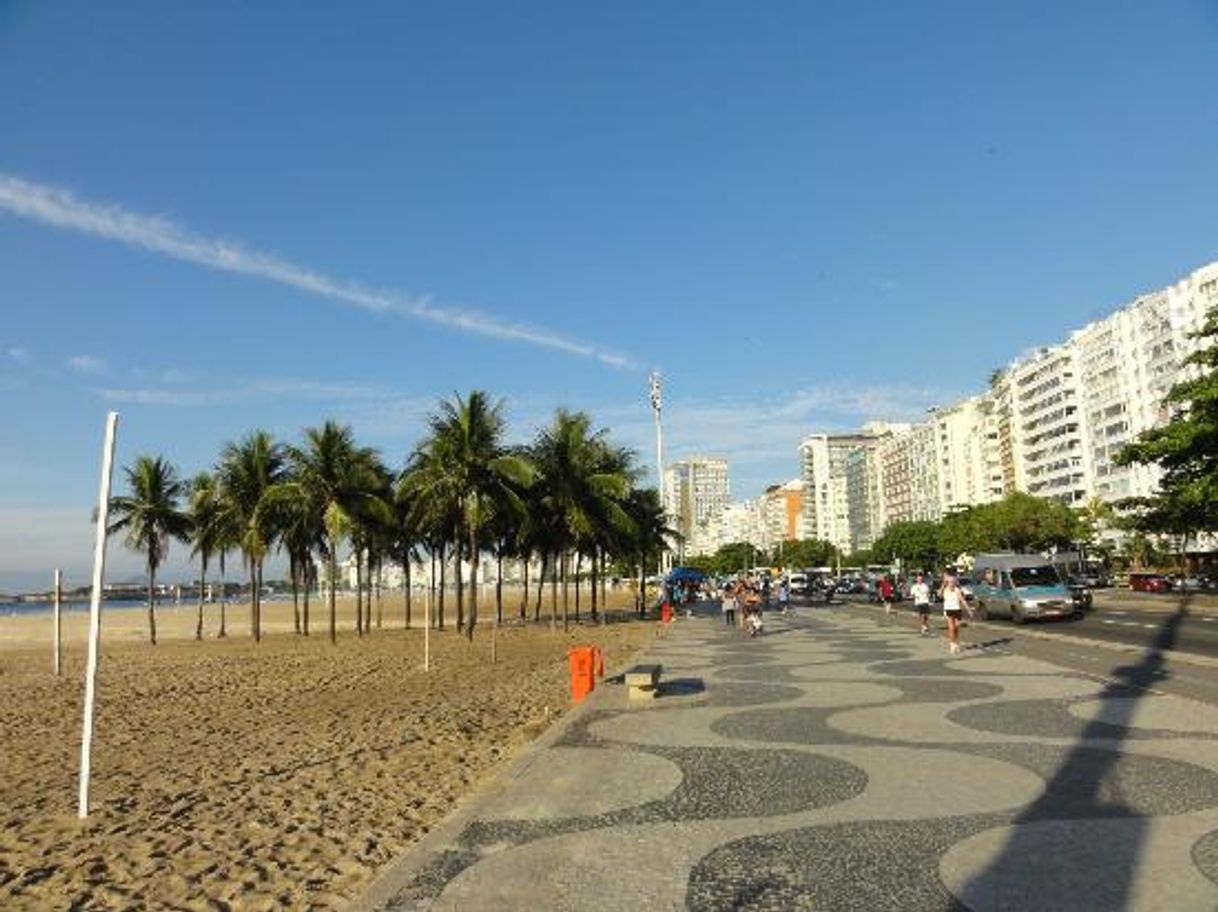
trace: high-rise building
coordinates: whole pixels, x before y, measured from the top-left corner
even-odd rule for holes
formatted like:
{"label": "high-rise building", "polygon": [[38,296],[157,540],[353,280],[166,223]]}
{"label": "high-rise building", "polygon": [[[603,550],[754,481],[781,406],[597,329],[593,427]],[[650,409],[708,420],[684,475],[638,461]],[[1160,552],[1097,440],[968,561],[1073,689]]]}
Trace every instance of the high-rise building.
{"label": "high-rise building", "polygon": [[1196,270],[1176,284],[1139,297],[1124,308],[1073,333],[1068,343],[1075,351],[1079,366],[1087,432],[1087,454],[1093,473],[1093,495],[1107,502],[1130,496],[1150,496],[1158,486],[1159,472],[1156,466],[1116,466],[1112,456],[1144,430],[1163,424],[1171,416],[1162,400],[1168,389],[1197,369],[1182,362],[1199,344],[1190,335],[1200,328],[1210,307],[1218,305],[1218,262]]}
{"label": "high-rise building", "polygon": [[[936,425],[932,423],[921,423],[890,436],[880,444],[877,450],[877,460],[879,464],[879,495],[883,503],[881,511],[885,527],[891,523],[939,519],[942,514],[939,497],[940,483],[939,457],[936,442]],[[875,537],[882,533],[882,528]]]}
{"label": "high-rise building", "polygon": [[1073,504],[1085,501],[1091,489],[1090,461],[1084,445],[1086,435],[1085,418],[1081,410],[1081,385],[1075,348],[1067,344],[1040,348],[1033,355],[1012,364],[1007,372],[1013,411],[1012,429],[1015,441],[1015,462],[1016,488],[1033,495]]}
{"label": "high-rise building", "polygon": [[665,502],[675,527],[686,540],[688,554],[702,553],[713,536],[710,526],[728,505],[730,492],[727,461],[721,458],[697,456],[672,462],[665,469]]}
{"label": "high-rise building", "polygon": [[759,546],[768,551],[773,550],[783,542],[796,540],[803,537],[804,526],[803,511],[804,487],[802,480],[795,479],[784,484],[769,486],[759,499],[764,542]]}
{"label": "high-rise building", "polygon": [[893,425],[883,422],[871,422],[856,433],[807,435],[800,444],[801,466],[801,479],[804,485],[804,522],[812,537],[830,542],[847,555],[862,545],[855,545],[872,535],[868,523],[861,516],[856,517],[853,535],[851,525],[850,477],[855,476],[855,499],[859,500],[859,472],[867,477],[866,458],[855,455],[859,449],[871,450],[895,430],[907,429],[908,425]]}

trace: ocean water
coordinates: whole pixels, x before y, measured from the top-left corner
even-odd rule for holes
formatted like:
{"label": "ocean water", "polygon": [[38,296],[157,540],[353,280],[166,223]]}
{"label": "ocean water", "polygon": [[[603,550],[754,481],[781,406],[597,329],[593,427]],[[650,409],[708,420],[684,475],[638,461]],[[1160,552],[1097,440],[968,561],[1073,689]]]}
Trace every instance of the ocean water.
{"label": "ocean water", "polygon": [[[6,616],[48,614],[53,611],[53,602],[33,601],[31,602],[0,602],[0,617]],[[146,600],[117,599],[104,601],[102,607],[103,611],[113,609],[139,607],[146,607]],[[62,602],[61,607],[64,612],[88,612],[91,604],[86,600],[82,601]],[[157,608],[161,609],[179,607],[175,602],[171,601],[158,601]],[[192,606],[198,603],[184,601],[180,606]]]}

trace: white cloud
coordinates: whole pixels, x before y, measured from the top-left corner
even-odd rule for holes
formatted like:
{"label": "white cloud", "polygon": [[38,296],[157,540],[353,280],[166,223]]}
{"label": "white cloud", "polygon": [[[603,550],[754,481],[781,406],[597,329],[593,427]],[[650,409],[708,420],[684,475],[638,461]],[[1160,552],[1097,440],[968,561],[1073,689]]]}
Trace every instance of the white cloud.
{"label": "white cloud", "polygon": [[30,361],[31,357],[28,351],[21,347],[14,346],[6,349],[6,354],[9,360],[19,365],[27,364]]}
{"label": "white cloud", "polygon": [[209,389],[192,389],[177,387],[95,388],[95,393],[110,402],[167,407],[202,407],[224,405],[240,401],[273,400],[289,400],[343,403],[366,403],[387,404],[402,400],[395,391],[350,381],[320,381],[292,378],[259,378],[239,386]]}
{"label": "white cloud", "polygon": [[107,368],[107,363],[104,359],[94,356],[86,354],[82,354],[73,356],[67,359],[67,366],[73,370],[81,373],[90,374],[104,373]]}
{"label": "white cloud", "polygon": [[108,402],[155,406],[174,407],[195,407],[221,405],[243,397],[235,390],[202,390],[198,391],[148,388],[134,389],[110,388],[99,388],[94,391]]}
{"label": "white cloud", "polygon": [[0,173],[0,209],[42,224],[92,235],[218,270],[260,278],[369,311],[406,316],[466,332],[553,349],[619,367],[634,366],[627,357],[594,344],[573,340],[545,328],[505,322],[481,312],[437,306],[428,296],[413,298],[394,293],[368,290],[354,283],[336,280],[283,259],[246,248],[237,243],[197,235],[165,218],[132,213],[118,206],[81,201],[62,188],[31,182]]}

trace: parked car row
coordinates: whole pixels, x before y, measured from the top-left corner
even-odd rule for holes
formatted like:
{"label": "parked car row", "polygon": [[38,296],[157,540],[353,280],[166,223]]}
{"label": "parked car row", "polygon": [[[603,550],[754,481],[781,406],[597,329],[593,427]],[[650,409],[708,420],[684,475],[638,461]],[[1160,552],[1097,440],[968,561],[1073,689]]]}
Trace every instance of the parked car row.
{"label": "parked car row", "polygon": [[1186,575],[1147,571],[1129,572],[1128,579],[1129,588],[1133,591],[1160,593],[1175,591],[1209,591],[1218,587],[1213,579],[1205,575],[1197,574]]}

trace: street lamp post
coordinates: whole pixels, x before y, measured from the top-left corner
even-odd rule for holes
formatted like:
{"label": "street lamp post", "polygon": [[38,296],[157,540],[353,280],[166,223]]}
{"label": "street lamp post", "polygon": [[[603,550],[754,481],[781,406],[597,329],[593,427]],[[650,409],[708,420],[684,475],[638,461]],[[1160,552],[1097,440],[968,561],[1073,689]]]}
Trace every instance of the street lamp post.
{"label": "street lamp post", "polygon": [[[662,401],[662,382],[661,375],[657,372],[652,372],[649,377],[649,397],[654,419],[656,435],[656,463],[657,481],[661,510],[667,524],[668,515],[663,470],[662,427],[661,423]],[[664,547],[661,541],[659,563],[659,574],[663,576],[664,564]]]}

